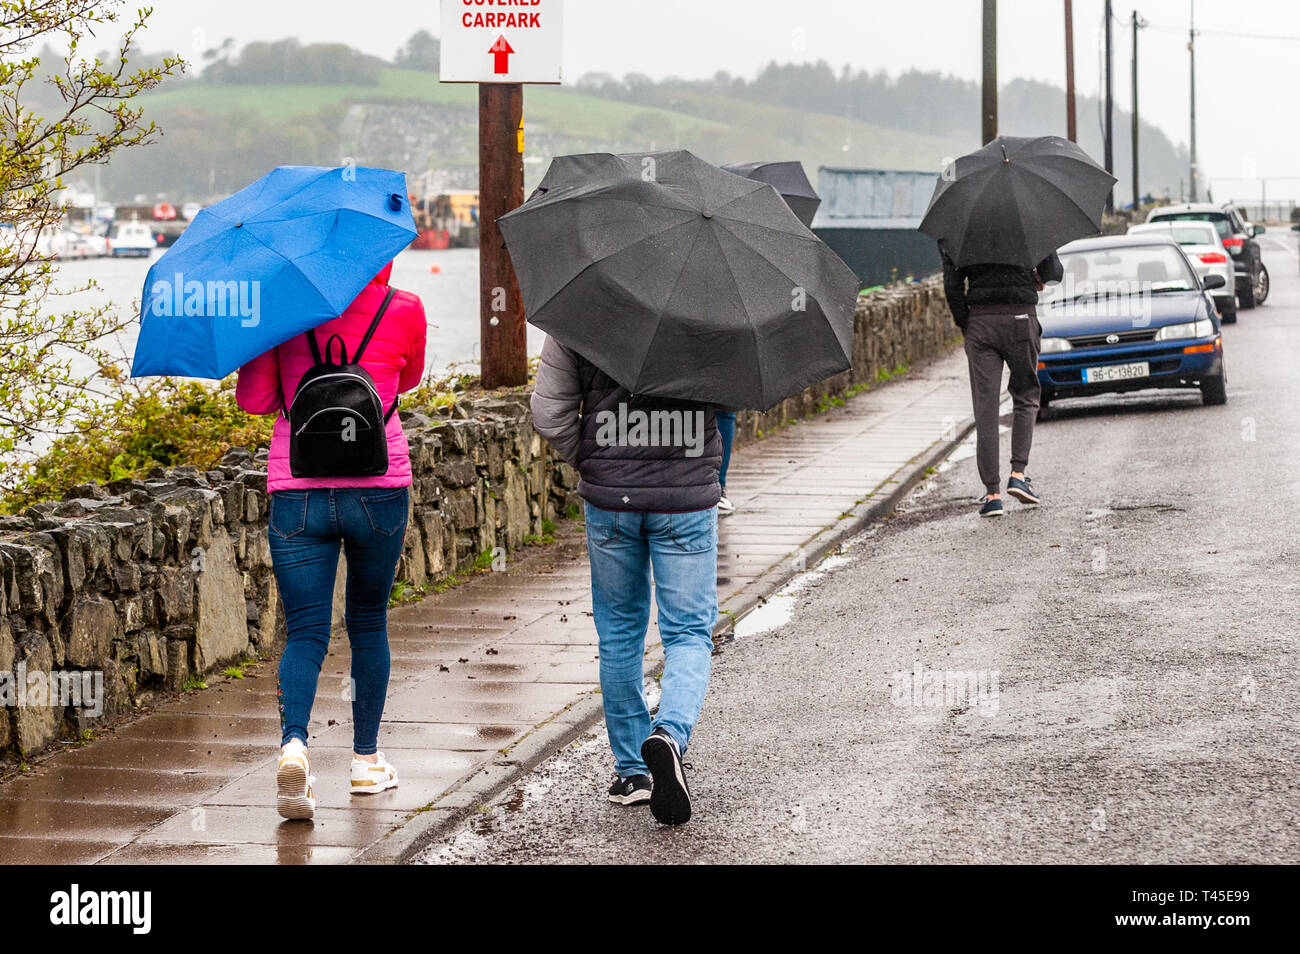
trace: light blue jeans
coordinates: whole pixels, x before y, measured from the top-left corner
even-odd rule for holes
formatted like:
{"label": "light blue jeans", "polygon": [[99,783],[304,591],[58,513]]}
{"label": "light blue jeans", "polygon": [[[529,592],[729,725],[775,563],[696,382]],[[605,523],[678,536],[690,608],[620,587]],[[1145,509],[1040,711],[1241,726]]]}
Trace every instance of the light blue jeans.
{"label": "light blue jeans", "polygon": [[[586,503],[586,525],[593,591],[594,619],[599,638],[600,678],[606,725],[619,777],[649,773],[640,753],[641,744],[655,728],[664,728],[684,753],[701,710],[711,670],[713,628],[717,620],[717,508],[685,513],[646,513],[603,510]],[[664,647],[665,661],[657,719],[652,724],[644,692],[643,658],[650,613],[652,568],[660,638]]]}

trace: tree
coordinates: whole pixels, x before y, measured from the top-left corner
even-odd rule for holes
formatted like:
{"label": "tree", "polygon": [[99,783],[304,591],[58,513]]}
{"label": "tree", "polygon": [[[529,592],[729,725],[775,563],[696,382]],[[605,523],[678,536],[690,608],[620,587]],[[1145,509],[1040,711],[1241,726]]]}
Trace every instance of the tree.
{"label": "tree", "polygon": [[440,40],[426,30],[419,30],[410,37],[405,44],[395,55],[395,65],[402,68],[435,72],[440,69]]}
{"label": "tree", "polygon": [[[125,325],[111,304],[65,311],[57,306],[60,297],[93,288],[55,289],[56,265],[41,249],[41,237],[60,227],[64,212],[58,197],[65,177],[85,166],[103,163],[118,150],[151,142],[159,133],[153,122],[145,123],[132,99],[185,67],[179,56],[146,66],[137,66],[133,43],[152,11],[142,8],[127,28],[109,62],[80,54],[81,38],[110,30],[119,17],[120,0],[0,0],[0,285],[0,453],[29,450],[33,441],[69,433],[77,421],[97,407],[122,374],[106,347],[107,340]],[[58,42],[65,53],[30,54],[37,43]],[[13,469],[6,467],[0,490],[4,489]]]}

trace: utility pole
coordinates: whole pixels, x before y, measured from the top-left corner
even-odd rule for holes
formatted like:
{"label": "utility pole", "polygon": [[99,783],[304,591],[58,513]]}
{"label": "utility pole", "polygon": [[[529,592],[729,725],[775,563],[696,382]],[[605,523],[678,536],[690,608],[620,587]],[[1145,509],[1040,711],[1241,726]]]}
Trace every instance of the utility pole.
{"label": "utility pole", "polygon": [[1189,154],[1190,165],[1189,174],[1189,202],[1198,202],[1198,179],[1196,133],[1196,89],[1194,40],[1196,33],[1194,25],[1194,0],[1190,0],[1190,10],[1191,14],[1188,45],[1190,64],[1190,131]]}
{"label": "utility pole", "polygon": [[983,49],[982,98],[982,140],[985,145],[998,137],[997,42],[997,7],[996,0],[983,0],[983,16],[982,27]]}
{"label": "utility pole", "polygon": [[1072,0],[1064,0],[1065,38],[1066,94],[1067,139],[1077,143],[1076,101],[1075,92],[1073,19],[1072,12]]}
{"label": "utility pole", "polygon": [[1138,31],[1147,23],[1135,9],[1132,13],[1132,74],[1131,78],[1132,94],[1131,121],[1131,167],[1133,206],[1135,214],[1140,207],[1139,172],[1139,111],[1138,88]]}
{"label": "utility pole", "polygon": [[[1112,27],[1113,20],[1112,0],[1105,0],[1104,9],[1105,26],[1104,35],[1105,44],[1104,61],[1104,111],[1104,167],[1108,173],[1114,174],[1113,147],[1113,122]],[[1114,212],[1113,188],[1107,198],[1106,213]]]}
{"label": "utility pole", "polygon": [[518,83],[479,83],[480,266],[480,298],[481,382],[486,389],[527,383],[527,355],[525,315],[515,272],[506,252],[497,219],[523,203],[523,86]]}

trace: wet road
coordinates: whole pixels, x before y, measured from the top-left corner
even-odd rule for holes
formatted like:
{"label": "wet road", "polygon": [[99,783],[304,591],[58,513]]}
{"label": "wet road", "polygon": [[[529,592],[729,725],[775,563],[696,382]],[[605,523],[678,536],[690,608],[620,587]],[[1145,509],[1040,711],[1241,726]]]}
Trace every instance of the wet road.
{"label": "wet road", "polygon": [[793,612],[766,632],[751,626],[717,657],[709,697],[689,753],[696,818],[681,829],[660,828],[644,808],[624,809],[604,803],[609,760],[601,732],[589,733],[424,856],[431,862],[881,861],[886,862],[1300,862],[1296,621],[1300,613],[1300,455],[1295,418],[1300,406],[1300,284],[1292,236],[1270,233],[1263,244],[1273,280],[1272,299],[1225,330],[1229,404],[1203,408],[1197,393],[1149,393],[1062,403],[1056,418],[1039,426],[1030,470],[1048,505],[981,522],[970,502],[979,487],[972,457],[953,461],[891,521],[856,542],[780,602]]}

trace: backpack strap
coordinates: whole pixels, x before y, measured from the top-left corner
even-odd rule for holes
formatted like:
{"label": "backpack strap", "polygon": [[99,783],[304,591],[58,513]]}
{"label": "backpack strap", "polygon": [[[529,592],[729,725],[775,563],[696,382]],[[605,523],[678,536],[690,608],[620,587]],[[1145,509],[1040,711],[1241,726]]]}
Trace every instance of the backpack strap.
{"label": "backpack strap", "polygon": [[352,357],[352,363],[359,363],[364,352],[374,334],[394,295],[395,289],[390,286],[384,299],[365,334]]}
{"label": "backpack strap", "polygon": [[314,364],[318,365],[323,363],[321,354],[315,334],[315,329],[309,329],[306,334],[308,342],[313,358]]}

